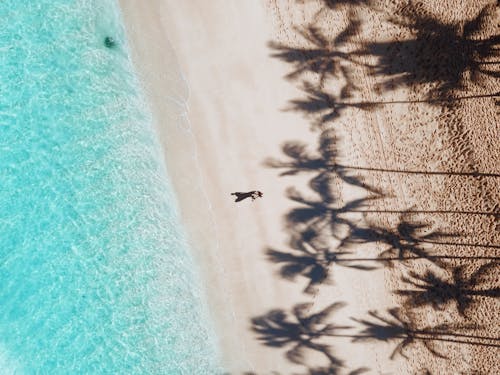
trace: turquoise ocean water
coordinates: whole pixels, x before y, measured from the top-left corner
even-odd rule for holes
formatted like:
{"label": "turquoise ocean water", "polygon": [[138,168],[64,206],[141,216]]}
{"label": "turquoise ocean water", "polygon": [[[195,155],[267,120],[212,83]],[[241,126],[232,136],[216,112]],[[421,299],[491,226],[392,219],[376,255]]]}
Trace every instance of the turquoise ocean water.
{"label": "turquoise ocean water", "polygon": [[[216,341],[212,333],[182,229],[179,224],[175,203],[164,168],[150,118],[130,61],[117,4],[112,0],[0,0],[0,374],[218,374]],[[106,48],[104,41],[107,35],[116,41],[114,48]]]}

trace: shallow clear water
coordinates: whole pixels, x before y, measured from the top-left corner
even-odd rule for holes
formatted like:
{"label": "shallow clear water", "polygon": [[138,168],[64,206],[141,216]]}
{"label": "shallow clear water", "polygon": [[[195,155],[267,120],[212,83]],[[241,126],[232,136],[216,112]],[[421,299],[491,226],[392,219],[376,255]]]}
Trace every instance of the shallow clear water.
{"label": "shallow clear water", "polygon": [[[166,177],[150,120],[129,59],[118,9],[113,0],[1,0],[0,9],[0,374],[217,374],[215,340],[209,326],[170,188]],[[117,42],[113,48],[106,48],[104,41],[107,35]]]}

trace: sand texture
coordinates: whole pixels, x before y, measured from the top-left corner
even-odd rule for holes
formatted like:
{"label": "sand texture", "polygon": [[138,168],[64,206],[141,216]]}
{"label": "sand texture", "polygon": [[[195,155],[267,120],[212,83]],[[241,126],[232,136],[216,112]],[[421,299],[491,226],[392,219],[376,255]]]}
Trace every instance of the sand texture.
{"label": "sand texture", "polygon": [[[495,1],[303,0],[202,1],[184,0],[120,1],[135,64],[152,107],[167,166],[177,193],[182,217],[190,237],[220,344],[221,360],[228,374],[500,374],[500,271],[500,97],[500,9]],[[264,198],[234,203],[230,192],[261,190]]]}

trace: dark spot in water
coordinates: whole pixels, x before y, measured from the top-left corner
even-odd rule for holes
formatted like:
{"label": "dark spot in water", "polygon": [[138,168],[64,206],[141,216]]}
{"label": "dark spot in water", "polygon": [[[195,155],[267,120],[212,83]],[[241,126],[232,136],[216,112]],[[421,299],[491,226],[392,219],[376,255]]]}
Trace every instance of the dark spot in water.
{"label": "dark spot in water", "polygon": [[112,49],[112,48],[116,47],[116,42],[112,37],[108,36],[106,36],[104,40],[104,45],[108,48]]}

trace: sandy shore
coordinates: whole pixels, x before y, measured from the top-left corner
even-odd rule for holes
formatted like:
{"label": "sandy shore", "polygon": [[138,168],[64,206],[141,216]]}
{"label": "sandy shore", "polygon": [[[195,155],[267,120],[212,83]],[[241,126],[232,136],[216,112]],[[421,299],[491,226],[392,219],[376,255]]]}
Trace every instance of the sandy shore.
{"label": "sandy shore", "polygon": [[[419,30],[386,21],[392,8],[405,21],[409,11],[425,16],[436,14],[443,23],[458,24],[461,19],[473,19],[490,0],[466,6],[457,0],[441,10],[422,7],[399,9],[391,1],[365,2],[350,6],[318,1],[228,1],[120,0],[134,61],[151,104],[169,172],[177,193],[182,215],[192,243],[219,338],[223,365],[230,374],[257,373],[304,374],[309,369],[330,365],[330,373],[343,373],[366,368],[367,373],[413,374],[426,369],[440,373],[479,370],[494,374],[498,342],[486,338],[481,346],[438,340],[438,348],[452,354],[453,364],[429,351],[418,337],[422,328],[461,319],[452,301],[442,311],[423,306],[410,310],[396,291],[411,272],[434,272],[434,260],[405,261],[387,268],[377,261],[338,262],[327,259],[325,248],[351,252],[339,258],[373,258],[393,246],[396,258],[403,245],[414,250],[424,243],[414,238],[434,232],[461,232],[474,225],[473,238],[453,240],[477,246],[431,245],[434,254],[476,255],[465,267],[455,258],[437,271],[450,278],[454,268],[463,267],[468,275],[498,255],[499,173],[499,123],[493,97],[483,96],[499,91],[500,85],[485,73],[485,83],[459,89],[445,87],[456,72],[441,72],[431,61],[428,70],[437,69],[437,77],[410,68],[413,57],[402,58],[408,49],[419,49]],[[272,168],[264,162],[270,158],[289,161],[281,146],[290,141],[305,143],[312,154],[317,150],[335,160],[337,173],[319,162],[302,164],[297,173],[280,176],[286,169]],[[302,319],[302,325],[317,331],[329,324],[344,326],[306,342],[300,359],[291,350],[305,337],[293,335],[294,311],[301,319],[323,310],[335,302],[344,306],[326,316],[322,324]],[[469,321],[489,328],[489,333],[498,338],[498,300],[482,299]],[[381,331],[365,331],[371,321],[387,325],[391,308],[398,308],[402,320],[420,327],[403,329],[397,337],[384,338]],[[288,274],[302,274],[290,280],[279,275],[280,265],[268,257],[269,249],[302,257],[302,270],[288,267]],[[265,193],[263,199],[234,203],[229,193],[258,189]],[[313,254],[329,275],[305,290],[311,278],[318,281],[318,268],[304,265]],[[442,97],[475,95],[479,98],[444,102],[426,95],[434,90]],[[406,342],[404,350],[411,360],[399,355],[390,358],[399,341]],[[499,281],[485,272],[486,284],[492,291]],[[299,64],[308,56],[320,56],[320,63]],[[255,331],[267,327],[267,342]],[[376,198],[357,206],[353,202],[368,197]],[[404,227],[405,220],[414,224],[414,233]],[[318,229],[326,216],[328,231]],[[439,338],[456,338],[457,330]],[[309,208],[288,216],[296,207]],[[307,94],[302,90],[305,80],[310,84]],[[398,57],[403,67],[390,65]],[[389,45],[393,39],[410,43]],[[385,321],[369,314],[376,310]],[[313,236],[305,229],[308,225],[316,231]],[[395,55],[385,62],[383,53]],[[431,238],[444,244],[444,236]],[[336,217],[338,232],[331,230]],[[493,301],[493,310],[482,307]],[[367,47],[365,41],[381,41]],[[493,7],[488,11],[499,21]],[[314,225],[308,215],[318,216]],[[270,56],[286,52],[281,59]]]}

